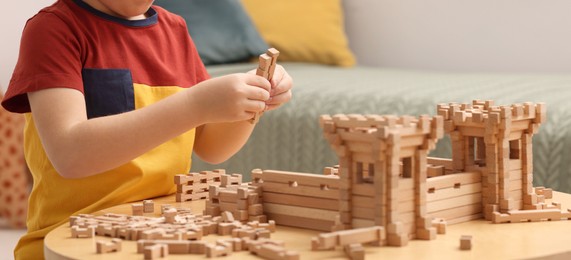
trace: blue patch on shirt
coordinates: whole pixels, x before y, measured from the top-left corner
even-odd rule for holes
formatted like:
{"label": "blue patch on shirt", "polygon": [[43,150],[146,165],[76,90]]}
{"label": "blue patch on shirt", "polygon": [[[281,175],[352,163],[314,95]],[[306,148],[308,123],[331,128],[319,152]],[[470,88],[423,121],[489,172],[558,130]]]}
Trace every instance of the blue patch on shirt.
{"label": "blue patch on shirt", "polygon": [[84,93],[86,104],[88,118],[93,118],[117,114],[135,110],[134,90],[131,72],[129,69],[95,69],[83,68],[82,75],[84,87]]}

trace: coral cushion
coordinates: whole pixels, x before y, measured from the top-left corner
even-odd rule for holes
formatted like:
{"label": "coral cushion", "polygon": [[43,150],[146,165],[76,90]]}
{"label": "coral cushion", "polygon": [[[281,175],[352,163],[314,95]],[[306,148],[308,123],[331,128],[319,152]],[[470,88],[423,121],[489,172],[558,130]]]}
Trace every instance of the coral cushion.
{"label": "coral cushion", "polygon": [[[16,228],[21,227],[25,227],[25,223],[27,211],[27,203],[29,191],[27,167],[24,160],[23,145],[23,129],[25,120],[23,115],[10,113],[0,107],[0,181],[0,218],[3,218],[12,227]],[[0,100],[2,96],[0,92]]]}

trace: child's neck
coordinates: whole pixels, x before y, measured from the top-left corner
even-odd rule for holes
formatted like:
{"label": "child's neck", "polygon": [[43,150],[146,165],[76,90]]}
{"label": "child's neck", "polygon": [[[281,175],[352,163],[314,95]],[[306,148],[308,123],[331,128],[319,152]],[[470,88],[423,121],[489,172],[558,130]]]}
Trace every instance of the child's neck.
{"label": "child's neck", "polygon": [[97,0],[81,0],[91,6],[93,8],[109,15],[128,20],[139,20],[147,18],[146,13],[145,13],[134,16],[125,16],[115,11],[102,3],[101,1]]}

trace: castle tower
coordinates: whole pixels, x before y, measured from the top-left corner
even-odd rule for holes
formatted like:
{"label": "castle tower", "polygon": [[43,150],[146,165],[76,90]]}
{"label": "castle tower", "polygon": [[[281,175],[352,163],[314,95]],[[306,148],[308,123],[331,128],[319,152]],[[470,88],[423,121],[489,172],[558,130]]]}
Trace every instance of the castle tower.
{"label": "castle tower", "polygon": [[437,108],[438,115],[443,116],[445,132],[450,135],[452,146],[452,167],[454,172],[478,171],[482,173],[482,200],[485,218],[491,220],[494,212],[506,213],[511,210],[533,209],[537,203],[537,195],[533,193],[532,177],[533,172],[532,151],[532,137],[538,130],[539,125],[546,120],[546,109],[543,103],[532,103],[514,104],[510,106],[494,106],[492,101],[482,101],[476,100],[469,104],[440,104]]}
{"label": "castle tower", "polygon": [[331,116],[325,115],[319,119],[326,138],[339,158],[340,194],[339,198],[340,220],[345,228],[354,228],[378,225],[386,227],[388,244],[399,246],[406,245],[409,239],[434,239],[436,234],[435,229],[431,227],[431,219],[426,216],[426,203],[427,153],[435,147],[435,142],[443,136],[443,118],[439,116],[432,117],[424,116],[417,118],[406,116],[401,117],[372,115],[339,115]]}

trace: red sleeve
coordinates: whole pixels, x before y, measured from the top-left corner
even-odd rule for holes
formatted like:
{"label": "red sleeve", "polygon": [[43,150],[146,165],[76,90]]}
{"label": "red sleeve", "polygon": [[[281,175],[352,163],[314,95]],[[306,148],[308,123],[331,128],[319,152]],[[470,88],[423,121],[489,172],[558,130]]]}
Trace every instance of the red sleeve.
{"label": "red sleeve", "polygon": [[26,93],[49,88],[72,88],[83,92],[83,86],[81,72],[82,67],[80,47],[80,43],[70,26],[66,24],[54,14],[42,12],[29,20],[24,29],[20,45],[19,58],[3,101],[2,106],[9,111],[21,113],[31,112]]}

